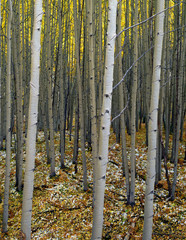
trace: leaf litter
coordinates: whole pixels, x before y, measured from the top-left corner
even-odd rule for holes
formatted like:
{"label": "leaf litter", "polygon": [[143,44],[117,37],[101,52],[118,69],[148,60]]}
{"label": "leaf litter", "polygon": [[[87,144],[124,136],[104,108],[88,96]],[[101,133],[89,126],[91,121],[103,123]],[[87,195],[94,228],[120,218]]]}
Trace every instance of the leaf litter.
{"label": "leaf litter", "polygon": [[[87,147],[86,152],[89,188],[87,192],[83,191],[81,152],[78,157],[78,173],[75,174],[72,162],[73,154],[73,142],[66,139],[65,170],[60,169],[60,154],[59,150],[60,142],[60,138],[59,133],[56,133],[55,138],[56,175],[53,179],[49,177],[50,171],[50,167],[47,163],[46,154],[46,150],[43,131],[38,133],[37,146],[34,188],[32,219],[32,239],[90,239],[91,235],[93,214],[92,207],[93,178],[92,169],[92,158],[91,153]],[[142,239],[144,210],[145,188],[146,163],[147,159],[147,148],[144,143],[145,135],[144,125],[137,133],[136,140],[136,183],[135,206],[132,207],[126,204],[126,197],[125,178],[122,174],[122,169],[121,156],[122,152],[121,145],[116,142],[115,136],[112,132],[110,137],[109,160],[107,170],[104,211],[103,239]],[[185,164],[181,160],[178,166],[178,177],[175,200],[171,202],[167,198],[168,194],[164,168],[162,162],[162,179],[158,187],[155,188],[154,207],[154,216],[153,235],[152,239],[186,239],[186,213],[185,202],[186,198],[185,191],[186,175]],[[7,234],[1,234],[1,239],[20,239],[21,216],[22,200],[22,193],[17,192],[15,186],[15,157],[14,148],[12,148],[11,171],[8,230]],[[0,151],[0,175],[1,179],[0,194],[4,192],[5,164],[6,151]],[[180,145],[179,159],[184,159],[184,144],[186,139]],[[128,161],[130,158],[130,138],[127,134],[127,149]],[[168,167],[171,180],[173,173],[173,165],[168,161]],[[0,224],[2,223],[3,201],[0,205]]]}

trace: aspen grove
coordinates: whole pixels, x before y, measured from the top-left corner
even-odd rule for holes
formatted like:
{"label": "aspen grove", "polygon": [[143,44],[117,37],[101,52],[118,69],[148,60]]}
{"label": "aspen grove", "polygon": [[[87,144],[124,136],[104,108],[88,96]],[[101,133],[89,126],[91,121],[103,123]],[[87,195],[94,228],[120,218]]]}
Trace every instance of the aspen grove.
{"label": "aspen grove", "polygon": [[0,0],[0,227],[1,231],[0,239],[89,239],[93,240],[104,239],[141,239],[145,240],[158,239],[186,239],[185,212],[186,138],[186,2],[169,0],[45,0]]}

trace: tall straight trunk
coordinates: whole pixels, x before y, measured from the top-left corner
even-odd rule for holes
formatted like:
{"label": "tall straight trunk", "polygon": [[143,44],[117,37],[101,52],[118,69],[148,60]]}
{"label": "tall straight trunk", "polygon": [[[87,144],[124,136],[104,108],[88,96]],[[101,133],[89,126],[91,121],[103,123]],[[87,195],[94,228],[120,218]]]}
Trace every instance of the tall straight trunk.
{"label": "tall straight trunk", "polygon": [[[127,155],[126,150],[126,136],[125,129],[126,131],[125,120],[125,112],[123,112],[124,106],[124,93],[123,84],[125,83],[121,83],[119,86],[119,108],[120,112],[122,112],[120,119],[121,133],[122,154],[122,166],[123,176],[125,176],[127,193],[127,203],[129,203],[130,190],[129,179],[129,172]],[[118,57],[118,75],[119,81],[121,80],[123,75],[122,68],[122,57],[121,52]],[[121,1],[119,5],[118,18],[118,34],[121,30],[121,15],[122,7],[122,3]],[[119,35],[118,38],[118,50],[121,51],[121,35]]]}
{"label": "tall straight trunk", "polygon": [[[130,196],[130,204],[133,205],[135,204],[135,164],[136,161],[135,156],[135,152],[136,132],[136,106],[137,90],[138,70],[137,60],[138,58],[138,27],[135,27],[134,30],[134,62],[136,62],[134,66],[133,75],[132,94],[131,105],[132,103],[131,116],[131,156],[130,160],[131,164],[131,177]],[[134,19],[135,17],[135,23],[133,24],[137,24],[138,20],[138,0],[135,0],[135,14]]]}
{"label": "tall straight trunk", "polygon": [[109,0],[108,17],[108,30],[106,50],[105,69],[104,79],[103,98],[102,110],[101,119],[99,145],[98,157],[96,160],[97,170],[95,182],[95,193],[94,200],[93,219],[92,240],[97,239],[102,239],[103,218],[104,196],[106,176],[106,170],[108,159],[108,149],[110,130],[111,109],[112,95],[113,76],[114,64],[114,51],[115,47],[116,27],[116,18],[117,4],[117,0]]}
{"label": "tall straight trunk", "polygon": [[[20,25],[20,0],[18,2],[18,15],[16,20],[14,16],[14,23],[15,23],[17,19],[17,25],[14,30],[15,31],[14,40],[14,58],[18,63],[16,67],[16,71],[18,72],[16,75],[16,113],[17,111],[16,115],[17,133],[16,131],[17,137],[17,146],[16,165],[16,184],[18,191],[22,191],[22,174],[23,154],[23,120],[22,101],[22,62],[21,43],[20,36],[21,34],[19,29]],[[19,49],[16,51],[17,47]],[[17,53],[18,50],[18,55]]]}
{"label": "tall straight trunk", "polygon": [[[25,77],[25,35],[24,26],[25,20],[24,22],[25,16],[25,10],[24,5],[25,7],[24,0],[22,0],[22,25],[21,23],[22,29],[22,35],[21,44],[20,44],[22,47],[21,55],[22,59],[21,58],[22,64],[22,84],[25,84],[25,80],[26,82]],[[24,112],[23,114],[23,120],[24,118]],[[23,128],[25,127],[23,124]]]}
{"label": "tall straight trunk", "polygon": [[47,96],[47,84],[45,80],[45,75],[46,69],[45,65],[46,61],[46,50],[47,52],[46,45],[46,27],[44,27],[44,36],[45,36],[43,41],[42,48],[41,65],[40,77],[40,81],[42,88],[40,88],[40,98],[41,112],[41,116],[43,124],[44,135],[46,146],[47,160],[47,164],[50,164],[50,150],[48,134],[47,117],[47,112],[48,114],[47,107],[47,100],[46,102]]}
{"label": "tall straight trunk", "polygon": [[16,94],[16,182],[17,190],[21,192],[22,186],[22,172],[23,152],[23,137],[22,118],[22,85],[21,83],[22,79],[20,79],[19,56],[19,41],[18,37],[19,33],[18,29],[18,25],[17,21],[19,22],[15,13],[16,9],[14,9],[13,20],[13,58],[14,62],[15,80],[15,87],[16,91],[15,96]]}
{"label": "tall straight trunk", "polygon": [[73,157],[73,161],[72,161],[75,166],[75,173],[77,173],[77,166],[78,150],[79,134],[79,107],[78,100],[76,104],[75,115],[75,126],[74,141]]}
{"label": "tall straight trunk", "polygon": [[[166,66],[165,81],[167,82],[165,88],[165,154],[167,158],[168,156],[169,136],[170,130],[170,93],[170,60],[168,62],[168,59],[170,59],[169,55],[170,50],[169,49],[170,43],[169,45],[170,39],[169,41],[169,36],[167,33],[165,36],[165,41],[164,39],[165,44],[166,58],[165,56],[166,62],[165,68]],[[168,16],[169,18],[168,12],[165,16],[165,32],[168,32],[169,30],[169,21]],[[169,7],[169,0],[167,0],[165,3],[165,8]]]}
{"label": "tall straight trunk", "polygon": [[[100,127],[100,120],[101,112],[102,100],[103,84],[103,72],[102,55],[103,55],[102,52],[102,1],[98,1],[99,5],[99,21],[98,32],[99,36],[98,40],[99,48],[99,63],[98,67],[99,71],[99,80],[98,84],[99,90],[98,98],[97,111],[98,118],[97,125],[97,129],[101,128]],[[99,132],[98,133],[99,135]]]}
{"label": "tall straight trunk", "polygon": [[80,123],[80,130],[81,148],[82,152],[83,168],[83,187],[85,192],[88,189],[87,178],[86,155],[85,157],[85,140],[84,121],[83,100],[82,86],[82,82],[80,70],[80,58],[79,45],[80,43],[79,38],[80,40],[79,35],[78,37],[80,31],[78,31],[79,29],[79,22],[77,16],[77,4],[76,0],[73,0],[74,19],[75,40],[75,51],[76,63],[77,79],[78,89],[79,105]]}
{"label": "tall straight trunk", "polygon": [[177,105],[179,105],[178,101],[179,97],[178,88],[179,90],[178,84],[179,86],[179,80],[180,76],[179,76],[180,56],[181,55],[180,48],[180,42],[181,44],[180,37],[180,30],[178,29],[180,25],[180,5],[179,5],[174,8],[174,28],[179,30],[174,32],[174,53],[173,69],[173,79],[174,83],[173,88],[174,93],[173,94],[173,101],[172,120],[173,140],[172,146],[171,161],[173,164],[175,159],[176,161],[177,156],[176,155],[176,145],[177,131],[180,131],[177,128],[178,124],[179,106]]}
{"label": "tall straight trunk", "polygon": [[[147,169],[147,178],[146,183],[145,200],[144,219],[143,236],[143,240],[150,240],[152,237],[153,213],[153,201],[154,193],[155,171],[156,154],[157,142],[157,137],[158,125],[157,121],[158,113],[159,93],[160,89],[161,64],[162,52],[164,28],[164,13],[157,15],[155,22],[156,26],[155,31],[155,41],[154,50],[153,65],[152,88],[150,105],[149,118],[148,140],[149,140],[148,150]],[[164,6],[165,0],[157,0],[157,7],[156,12],[158,13],[164,11]]]}
{"label": "tall straight trunk", "polygon": [[60,145],[61,161],[60,159],[61,164],[61,168],[63,168],[65,167],[64,163],[65,153],[65,106],[64,85],[63,67],[63,63],[62,46],[63,37],[62,30],[62,12],[63,6],[59,6],[61,5],[61,0],[58,0],[58,6],[59,10],[58,10],[59,28],[59,79],[60,91],[59,89],[60,95],[60,106],[59,104],[60,112],[60,138],[61,140]]}
{"label": "tall straight trunk", "polygon": [[[2,89],[2,51],[1,44],[2,42],[0,37],[0,152],[3,148],[3,142],[2,127],[2,107],[1,109],[2,103],[2,97],[1,93]],[[1,0],[0,1],[0,34],[1,32],[1,25],[2,27],[1,23],[2,25],[1,16]],[[0,193],[0,203],[2,202],[1,197],[1,190]]]}
{"label": "tall straight trunk", "polygon": [[163,103],[164,99],[163,95],[164,88],[162,88],[162,86],[164,81],[163,74],[162,76],[162,80],[160,84],[160,91],[159,104],[158,121],[158,125],[157,140],[156,161],[156,172],[155,185],[159,183],[157,182],[161,180],[161,169],[162,151],[162,147],[161,140],[163,124]]}
{"label": "tall straight trunk", "polygon": [[8,220],[8,206],[9,196],[10,176],[10,169],[11,149],[11,130],[10,132],[11,124],[10,122],[11,118],[11,31],[12,11],[12,2],[13,1],[9,0],[9,12],[7,30],[7,70],[6,89],[6,153],[5,180],[4,200],[3,211],[3,219],[2,230],[3,232],[7,232]]}
{"label": "tall straight trunk", "polygon": [[[148,119],[150,104],[151,92],[151,88],[152,70],[152,54],[150,50],[147,54],[146,59],[145,69],[146,67],[146,85],[145,92],[146,90],[145,103],[146,107],[145,108],[146,112],[145,113],[146,117],[145,115],[146,134],[146,143],[148,146],[148,132],[149,126],[148,128],[149,117]],[[152,45],[152,39],[153,41],[152,34],[152,27],[153,21],[151,20],[146,26],[145,31],[146,39],[145,37],[146,41],[145,47],[146,45],[145,51],[147,51]],[[149,0],[149,2],[146,0],[145,1],[145,20],[148,17],[152,16],[153,10],[153,0]],[[147,16],[147,12],[149,9],[149,14]],[[148,7],[149,5],[149,8]]]}
{"label": "tall straight trunk", "polygon": [[26,146],[26,158],[25,175],[24,179],[23,200],[22,211],[21,228],[26,240],[31,240],[31,225],[32,205],[34,182],[35,155],[36,153],[36,137],[37,125],[38,109],[39,87],[39,81],[40,59],[40,39],[41,35],[42,11],[42,1],[40,0],[35,1],[34,16],[34,21],[32,41],[31,50],[32,50],[31,63],[31,70],[30,93],[29,105],[28,122],[28,130]]}
{"label": "tall straight trunk", "polygon": [[[174,99],[176,103],[176,107],[175,112],[176,112],[175,117],[175,127],[174,131],[175,137],[174,135],[175,141],[175,145],[172,146],[176,149],[174,149],[173,159],[172,159],[174,163],[174,170],[172,188],[171,198],[172,202],[175,198],[175,195],[177,178],[177,174],[178,154],[179,149],[180,131],[181,122],[182,102],[182,78],[182,74],[184,66],[185,51],[185,47],[184,42],[185,44],[185,40],[183,37],[183,41],[182,43],[183,45],[181,49],[181,35],[179,29],[178,32],[178,40],[177,55],[176,60],[178,65],[178,72],[176,75],[176,99]],[[178,16],[180,12],[180,6],[178,6],[177,12]],[[178,24],[179,22],[179,15],[178,17]],[[185,7],[184,11],[186,9]]]}
{"label": "tall straight trunk", "polygon": [[52,90],[52,72],[51,53],[51,37],[50,32],[51,34],[50,27],[50,11],[49,0],[47,0],[46,5],[46,9],[47,27],[47,42],[48,46],[47,57],[47,61],[48,87],[48,110],[49,126],[50,144],[49,143],[50,153],[50,163],[51,167],[50,174],[51,177],[55,176],[55,160],[54,141],[54,133],[53,118],[53,114],[52,101],[53,97]]}
{"label": "tall straight trunk", "polygon": [[[1,112],[1,133],[0,137],[1,139],[1,143],[2,145],[0,147],[1,148],[3,149],[4,145],[3,144],[3,140],[5,139],[6,135],[6,128],[3,126],[6,126],[6,111],[5,107],[6,103],[6,98],[5,94],[6,90],[5,88],[6,84],[5,85],[6,73],[6,61],[2,61],[1,64],[2,64],[1,81],[1,91],[0,96],[1,94],[1,101],[0,99],[1,105],[0,104]],[[2,41],[1,47],[2,45],[2,50],[5,49],[7,39],[1,37],[1,43]],[[6,52],[4,51],[2,51],[1,56],[2,54],[2,59],[5,59],[6,57]],[[7,25],[8,17],[5,16],[4,22],[5,26]],[[5,28],[4,31],[5,36],[7,36],[7,27],[6,27]],[[6,15],[8,16],[8,12]],[[8,0],[7,3],[8,5]],[[1,30],[2,32],[2,29]]]}
{"label": "tall straight trunk", "polygon": [[[2,59],[1,46],[1,37],[0,39],[0,149],[1,151],[3,147],[3,143],[2,128],[2,109],[1,107],[2,103],[2,99],[1,101],[2,97],[1,95],[2,85],[2,77],[1,70],[2,72],[2,67],[1,63],[2,65],[1,57]],[[0,32],[1,30],[1,0],[0,1]]]}
{"label": "tall straight trunk", "polygon": [[97,123],[96,104],[96,99],[95,80],[95,60],[94,43],[95,35],[93,31],[94,27],[93,14],[93,5],[92,0],[88,0],[88,19],[89,39],[88,37],[89,45],[89,73],[90,93],[90,104],[91,124],[91,142],[92,146],[93,164],[93,186],[95,186],[95,182],[97,170],[96,167],[96,162],[98,151],[98,147],[97,128]]}

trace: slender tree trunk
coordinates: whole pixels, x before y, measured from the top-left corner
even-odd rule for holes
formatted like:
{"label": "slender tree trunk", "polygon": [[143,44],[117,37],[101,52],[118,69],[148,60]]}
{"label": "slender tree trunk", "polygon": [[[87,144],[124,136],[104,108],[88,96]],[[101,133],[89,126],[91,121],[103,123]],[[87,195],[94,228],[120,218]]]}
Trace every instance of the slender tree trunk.
{"label": "slender tree trunk", "polygon": [[[1,86],[2,82],[2,78],[1,77],[2,77],[1,73],[2,65],[1,67],[2,62],[1,59],[2,55],[1,50],[1,39],[0,37],[0,151],[2,150],[3,144],[2,129],[2,117],[1,119],[2,114],[1,101],[2,103],[1,98],[1,88],[2,90]],[[1,30],[1,0],[0,1],[0,32]],[[2,200],[1,199],[1,189],[0,192],[0,204]]]}
{"label": "slender tree trunk", "polygon": [[11,116],[11,31],[12,11],[12,2],[13,1],[9,0],[9,14],[8,18],[7,35],[7,70],[6,89],[6,164],[5,169],[6,167],[5,180],[4,200],[3,211],[3,221],[2,232],[7,232],[8,220],[8,206],[9,196],[10,176],[10,169],[11,149],[11,130],[10,132],[11,126],[11,122],[10,124]]}
{"label": "slender tree trunk", "polygon": [[[153,68],[152,85],[151,102],[150,102],[149,121],[148,137],[149,143],[148,148],[147,171],[147,178],[146,182],[145,201],[144,220],[143,237],[144,240],[150,240],[152,237],[153,212],[153,201],[154,193],[155,171],[156,154],[157,142],[157,137],[158,125],[157,121],[158,113],[159,93],[160,89],[161,64],[162,49],[163,43],[164,18],[164,13],[160,13],[162,14],[157,15],[155,22],[156,26],[155,33],[155,44],[154,49]],[[157,0],[157,8],[156,12],[158,13],[164,11],[164,0]]]}
{"label": "slender tree trunk", "polygon": [[[131,156],[130,160],[131,164],[131,178],[130,197],[130,205],[135,205],[135,173],[136,163],[135,152],[136,132],[136,106],[137,90],[138,70],[137,60],[138,58],[138,29],[139,28],[135,27],[134,32],[134,62],[136,62],[136,64],[134,66],[133,78],[132,91],[132,101],[131,118]],[[135,23],[133,24],[137,24],[138,20],[138,0],[135,0]]]}
{"label": "slender tree trunk", "polygon": [[53,118],[53,114],[52,101],[53,97],[52,90],[52,72],[51,53],[51,37],[50,32],[51,34],[50,27],[50,11],[49,0],[47,0],[46,4],[46,8],[47,26],[47,42],[48,44],[47,49],[48,47],[47,56],[47,68],[48,78],[48,110],[49,126],[50,144],[49,143],[50,153],[50,162],[51,168],[50,175],[51,177],[55,176],[55,160],[54,141],[54,133]]}
{"label": "slender tree trunk", "polygon": [[108,17],[108,25],[107,46],[106,50],[105,71],[104,79],[103,100],[102,109],[100,130],[99,147],[98,157],[96,161],[97,168],[96,179],[94,205],[93,215],[93,219],[92,240],[98,239],[102,239],[103,217],[104,195],[105,188],[106,172],[106,168],[108,160],[108,148],[110,129],[111,108],[112,96],[113,75],[114,65],[114,51],[115,47],[116,25],[116,18],[117,4],[117,0],[109,0]]}
{"label": "slender tree trunk", "polygon": [[[127,198],[127,203],[129,203],[130,195],[129,175],[128,161],[127,157],[126,148],[126,136],[125,129],[126,131],[125,120],[125,112],[123,111],[124,107],[124,93],[123,84],[125,83],[121,83],[119,86],[119,106],[120,112],[122,112],[120,119],[121,133],[122,154],[122,165],[123,177],[124,175],[126,180]],[[118,75],[119,81],[121,80],[123,75],[122,70],[122,57],[121,52],[118,57]],[[119,5],[118,18],[118,34],[121,30],[121,15],[122,7],[122,3],[121,1]],[[118,38],[118,50],[121,51],[121,35],[119,35]]]}
{"label": "slender tree trunk", "polygon": [[95,186],[95,184],[97,169],[96,161],[98,152],[98,147],[97,128],[97,123],[96,104],[96,99],[95,80],[95,63],[94,56],[95,58],[94,47],[94,41],[95,35],[93,31],[94,27],[93,14],[93,5],[92,0],[88,0],[88,22],[89,36],[88,41],[89,39],[89,73],[90,93],[90,104],[91,124],[91,142],[92,146],[93,164],[93,186]]}
{"label": "slender tree trunk", "polygon": [[[1,50],[1,37],[0,39],[0,150],[4,149],[3,148],[3,142],[2,127],[2,110],[1,105],[2,107],[2,98],[1,94],[2,88],[2,73],[1,75],[2,67],[2,63],[1,59],[2,55]],[[0,1],[0,32],[1,30],[1,0]]]}
{"label": "slender tree trunk", "polygon": [[75,115],[75,126],[74,141],[73,157],[73,164],[75,164],[75,173],[77,173],[77,166],[78,150],[79,134],[79,107],[78,100],[76,104]]}
{"label": "slender tree trunk", "polygon": [[[172,202],[175,198],[175,195],[177,178],[177,174],[178,154],[179,148],[180,132],[181,120],[182,100],[182,68],[184,68],[185,48],[184,44],[182,50],[181,47],[181,35],[178,29],[178,38],[177,55],[176,60],[178,65],[176,71],[178,71],[176,74],[176,99],[173,100],[176,102],[176,106],[175,113],[176,111],[175,118],[175,127],[174,131],[175,137],[174,135],[175,141],[175,145],[172,146],[176,149],[174,149],[173,160],[172,158],[174,165],[174,172],[173,176],[172,191],[171,198]],[[178,6],[177,14],[180,15],[180,6]],[[177,25],[178,27],[179,25],[179,20]],[[183,44],[185,42],[184,40]],[[178,17],[178,18],[179,19],[179,16]]]}
{"label": "slender tree trunk", "polygon": [[[98,130],[100,127],[100,119],[101,113],[102,101],[103,95],[102,97],[103,87],[103,70],[102,55],[102,1],[98,1],[99,3],[99,23],[98,30],[99,38],[98,42],[99,46],[99,86],[98,84],[99,90],[98,98],[97,115],[98,115],[97,128]],[[99,135],[99,132],[98,133]]]}
{"label": "slender tree trunk", "polygon": [[17,139],[17,145],[16,166],[16,182],[17,190],[20,191],[22,190],[22,174],[23,154],[23,121],[22,100],[22,56],[21,49],[20,28],[20,0],[18,0],[18,15],[15,19],[15,15],[14,18],[14,22],[18,26],[14,26],[14,57],[16,65],[15,66],[17,72],[16,77],[16,115],[17,133],[16,131]]}
{"label": "slender tree trunk", "polygon": [[[146,115],[145,119],[146,129],[146,144],[148,147],[148,131],[149,127],[148,126],[149,122],[148,122],[149,120],[148,115],[149,117],[149,113],[151,94],[151,88],[152,70],[152,53],[153,52],[149,51],[145,59],[146,59],[146,90],[146,94],[145,99],[146,103],[146,111],[145,115]],[[151,20],[146,26],[145,30],[146,40],[146,45],[145,51],[147,51],[152,46],[152,42],[153,38],[152,39],[153,26],[152,28],[153,21]],[[146,6],[145,13],[145,20],[148,17],[152,16],[153,10],[153,0],[149,0],[149,2],[146,0],[145,1],[145,8]],[[147,15],[147,11],[149,10],[149,15]],[[148,7],[149,5],[149,9]]]}
{"label": "slender tree trunk", "polygon": [[83,175],[84,191],[88,190],[87,177],[86,157],[85,155],[85,139],[84,122],[84,118],[83,103],[82,84],[82,82],[80,70],[80,62],[79,43],[80,45],[78,34],[78,21],[79,23],[77,16],[77,5],[76,0],[73,0],[74,17],[74,21],[75,39],[75,43],[76,41],[75,48],[76,65],[77,77],[78,90],[79,104],[80,122],[80,133],[81,145],[83,164]]}
{"label": "slender tree trunk", "polygon": [[[166,58],[166,63],[165,68],[166,66],[165,79],[166,84],[165,89],[165,126],[165,153],[167,160],[168,158],[168,150],[169,142],[170,124],[170,81],[170,60],[167,59],[170,59],[169,55],[170,49],[169,51],[170,42],[168,33],[167,35],[166,33],[164,43],[165,41],[165,49],[166,53],[165,60]],[[165,16],[165,32],[168,32],[169,30],[169,18],[168,20],[169,15],[167,13]],[[167,0],[165,3],[165,8],[169,7],[169,0]]]}
{"label": "slender tree trunk", "polygon": [[36,152],[36,137],[37,125],[38,109],[39,87],[39,80],[40,58],[40,40],[41,34],[42,12],[42,1],[40,0],[35,1],[34,16],[34,21],[32,41],[31,71],[30,92],[29,108],[28,123],[28,132],[26,146],[26,158],[25,175],[24,180],[23,199],[22,214],[21,225],[21,229],[24,235],[26,240],[31,240],[31,226],[32,204],[34,181],[35,156]]}
{"label": "slender tree trunk", "polygon": [[60,93],[60,107],[59,105],[60,111],[60,137],[61,141],[60,144],[61,162],[61,168],[64,168],[65,166],[64,162],[65,154],[65,108],[64,110],[65,106],[64,87],[65,87],[64,84],[63,67],[63,63],[62,46],[63,37],[62,32],[62,11],[63,5],[61,8],[61,0],[58,0],[58,6],[59,10],[58,14],[59,24],[59,75]]}

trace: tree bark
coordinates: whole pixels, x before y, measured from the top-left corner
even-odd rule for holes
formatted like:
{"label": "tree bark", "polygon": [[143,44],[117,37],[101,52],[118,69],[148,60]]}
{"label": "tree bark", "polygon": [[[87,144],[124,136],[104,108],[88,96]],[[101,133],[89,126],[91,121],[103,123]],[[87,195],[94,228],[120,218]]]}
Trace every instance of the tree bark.
{"label": "tree bark", "polygon": [[[127,193],[127,203],[129,203],[130,197],[130,193],[129,174],[128,161],[127,157],[126,148],[126,136],[125,129],[126,131],[125,120],[125,115],[127,113],[123,111],[124,107],[124,93],[123,84],[125,84],[126,83],[121,83],[119,86],[119,106],[120,112],[122,112],[120,119],[121,133],[122,154],[122,166],[123,176],[125,176]],[[119,70],[118,75],[119,81],[121,80],[123,75],[122,70],[122,57],[121,52],[118,57],[118,66]],[[118,14],[118,34],[121,30],[121,18],[122,2],[120,2]],[[121,36],[122,35],[118,36],[118,50],[121,51]]]}
{"label": "tree bark", "polygon": [[[152,86],[151,99],[150,103],[149,120],[148,137],[149,143],[148,148],[147,171],[146,189],[145,194],[145,204],[144,217],[143,238],[145,240],[150,240],[152,237],[153,212],[153,201],[154,193],[155,171],[156,154],[157,142],[157,137],[158,125],[157,121],[158,113],[159,93],[160,89],[161,64],[162,48],[163,44],[164,22],[164,12],[156,16],[155,25],[156,23],[155,36],[154,54],[153,61],[153,67]],[[164,10],[164,0],[157,0],[157,8],[156,12],[158,13]]]}
{"label": "tree bark", "polygon": [[90,93],[90,104],[91,124],[91,142],[92,146],[93,166],[93,186],[95,186],[95,184],[97,169],[96,161],[98,152],[98,143],[97,124],[96,104],[96,99],[95,80],[95,58],[94,45],[95,35],[93,31],[94,27],[93,14],[93,5],[92,0],[88,0],[88,19],[89,39],[88,37],[89,45],[89,73]]}
{"label": "tree bark", "polygon": [[85,192],[88,188],[87,178],[87,174],[86,159],[85,152],[85,140],[84,121],[83,100],[82,87],[82,81],[80,71],[80,60],[79,43],[80,45],[78,34],[79,33],[78,28],[79,28],[77,14],[77,5],[76,0],[73,0],[74,17],[74,21],[75,39],[75,51],[76,63],[77,79],[78,89],[79,105],[80,123],[80,133],[81,145],[83,164],[83,187]]}
{"label": "tree bark", "polygon": [[34,181],[35,158],[36,150],[36,136],[37,126],[38,108],[39,86],[39,81],[40,59],[40,42],[41,32],[42,14],[43,16],[42,7],[42,1],[40,0],[35,1],[34,16],[34,21],[32,41],[31,71],[30,92],[29,106],[28,125],[28,133],[26,145],[26,158],[25,175],[24,179],[23,200],[21,225],[21,231],[25,234],[27,240],[31,240],[31,224],[32,204]]}
{"label": "tree bark", "polygon": [[[137,62],[138,56],[138,27],[135,27],[134,32],[134,62],[136,62],[136,64],[134,66],[133,76],[132,93],[132,97],[131,101],[132,106],[131,113],[131,156],[130,160],[131,164],[131,177],[130,196],[130,205],[135,205],[135,172],[136,164],[135,151],[136,131],[136,106],[137,90],[138,70],[138,66]],[[138,0],[135,0],[135,17],[134,15],[135,20],[134,24],[137,24],[138,18]]]}
{"label": "tree bark", "polygon": [[2,232],[7,232],[8,220],[8,205],[9,197],[10,177],[10,169],[11,149],[11,122],[10,124],[11,116],[11,31],[12,11],[12,2],[13,1],[9,0],[9,12],[7,30],[7,70],[6,89],[6,153],[5,180],[4,200],[3,211],[3,217]]}
{"label": "tree bark", "polygon": [[98,157],[96,161],[97,169],[96,177],[95,182],[95,195],[94,202],[93,219],[92,240],[98,239],[102,239],[103,215],[104,197],[106,174],[106,168],[108,160],[108,148],[110,129],[111,108],[112,94],[113,77],[114,63],[114,51],[115,47],[116,27],[116,18],[117,4],[117,0],[109,0],[108,17],[108,29],[106,54],[105,65],[104,85],[103,92],[103,99],[100,130],[99,146]]}
{"label": "tree bark", "polygon": [[49,0],[46,3],[46,8],[47,26],[47,45],[48,43],[47,50],[47,64],[48,82],[48,111],[49,125],[49,129],[50,141],[49,145],[50,153],[50,166],[51,164],[50,177],[56,176],[55,175],[55,159],[54,140],[54,133],[53,118],[53,114],[52,101],[53,97],[52,90],[52,72],[51,53],[51,42],[50,19],[50,13]]}
{"label": "tree bark", "polygon": [[[2,64],[1,66],[2,62],[1,59],[2,55],[1,50],[1,37],[0,39],[0,150],[4,149],[3,148],[3,143],[2,128],[2,107],[1,109],[2,102],[2,98],[1,94],[2,88],[2,73],[1,75],[2,68]],[[1,28],[1,0],[0,1],[0,30]]]}

